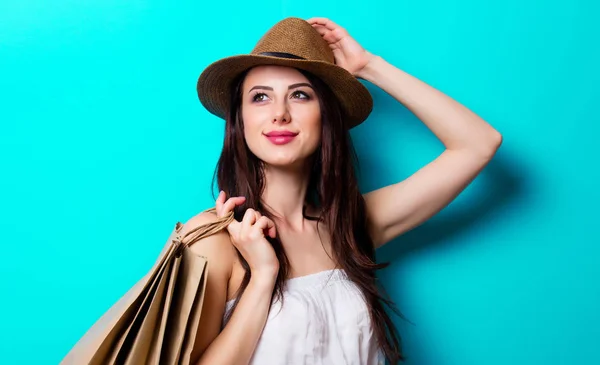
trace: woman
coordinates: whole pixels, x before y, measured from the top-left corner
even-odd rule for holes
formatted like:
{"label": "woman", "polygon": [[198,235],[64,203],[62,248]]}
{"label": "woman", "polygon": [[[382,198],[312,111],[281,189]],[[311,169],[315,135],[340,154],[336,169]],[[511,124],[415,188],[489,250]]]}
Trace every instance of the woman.
{"label": "woman", "polygon": [[[209,271],[200,335],[195,351],[195,364],[383,364],[384,357],[394,364],[404,359],[397,332],[381,303],[392,304],[379,293],[374,272],[386,265],[375,263],[375,249],[425,221],[451,202],[487,164],[501,144],[501,135],[486,122],[452,99],[362,48],[343,28],[324,18],[301,19],[289,18],[278,23],[263,36],[251,54],[226,58],[210,65],[198,79],[198,91],[201,102],[210,112],[226,120],[225,142],[216,170],[220,192],[216,200],[216,214],[204,212],[190,219],[183,228],[183,233],[234,211],[235,220],[223,231],[193,245],[191,249],[209,259]],[[447,148],[440,156],[404,181],[361,195],[358,188],[353,165],[354,152],[348,130],[366,119],[372,108],[372,100],[367,90],[356,78],[367,80],[378,86],[402,103],[427,125]]]}

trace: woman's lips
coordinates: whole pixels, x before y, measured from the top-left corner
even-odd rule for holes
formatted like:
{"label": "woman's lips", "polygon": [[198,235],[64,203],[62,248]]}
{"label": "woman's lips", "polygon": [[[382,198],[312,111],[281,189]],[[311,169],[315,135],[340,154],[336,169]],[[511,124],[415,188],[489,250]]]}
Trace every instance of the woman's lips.
{"label": "woman's lips", "polygon": [[265,135],[266,138],[272,143],[276,145],[283,145],[288,143],[292,141],[296,136],[297,135],[292,135],[288,134],[286,135]]}
{"label": "woman's lips", "polygon": [[283,145],[288,143],[292,141],[299,133],[287,130],[274,130],[264,134],[267,139],[272,143],[276,145]]}

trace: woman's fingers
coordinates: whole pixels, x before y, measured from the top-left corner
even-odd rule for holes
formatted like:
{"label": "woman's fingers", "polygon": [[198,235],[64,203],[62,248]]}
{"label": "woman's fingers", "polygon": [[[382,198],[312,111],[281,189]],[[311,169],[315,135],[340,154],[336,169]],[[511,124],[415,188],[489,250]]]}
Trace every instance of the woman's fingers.
{"label": "woman's fingers", "polygon": [[[234,210],[235,206],[243,204],[245,201],[245,197],[233,197],[226,200],[226,195],[224,191],[220,191],[215,204],[217,216],[220,218],[225,216]],[[240,228],[240,222],[234,219],[230,224],[226,227],[228,232],[233,235],[238,235]]]}
{"label": "woman's fingers", "polygon": [[308,18],[307,22],[312,25],[316,25],[315,24],[323,26],[330,30],[334,30],[338,26],[332,21],[327,18],[323,17],[313,17],[309,19]]}
{"label": "woman's fingers", "polygon": [[248,234],[250,231],[250,229],[254,223],[255,223],[258,218],[254,209],[249,208],[245,211],[244,216],[241,223],[241,234]]}
{"label": "woman's fingers", "polygon": [[256,222],[255,226],[256,226],[262,230],[263,232],[267,232],[267,233],[271,238],[275,238],[276,236],[276,228],[274,222],[266,216],[261,216]]}
{"label": "woman's fingers", "polygon": [[222,216],[221,213],[224,202],[226,197],[224,192],[222,191],[220,191],[218,196],[216,200],[215,206],[216,208],[217,216],[220,217]]}
{"label": "woman's fingers", "polygon": [[234,197],[230,198],[224,203],[223,208],[223,215],[227,214],[232,211],[234,210],[235,206],[243,204],[245,200],[245,197]]}
{"label": "woman's fingers", "polygon": [[235,207],[235,206],[243,204],[246,198],[242,196],[238,197],[232,197],[226,200],[226,195],[222,190],[218,196],[216,202],[216,211],[218,217],[222,217],[232,211]]}
{"label": "woman's fingers", "polygon": [[[245,212],[241,222],[234,220],[227,228],[230,234],[238,236],[242,235],[245,236],[252,234],[251,230],[255,225],[263,236],[267,235],[273,238],[276,238],[276,229],[273,221],[259,212],[249,207]],[[221,190],[216,200],[216,209],[218,217],[223,217],[233,210],[235,206],[243,204],[245,201],[245,196],[233,197],[226,200],[226,194]]]}
{"label": "woman's fingers", "polygon": [[323,38],[326,41],[330,44],[330,47],[332,47],[332,43],[338,42],[344,38],[347,34],[346,30],[332,21],[326,18],[317,18],[319,17],[307,20],[312,26]]}
{"label": "woman's fingers", "polygon": [[312,27],[322,36],[324,36],[329,30],[325,27],[321,25],[315,24],[313,24]]}

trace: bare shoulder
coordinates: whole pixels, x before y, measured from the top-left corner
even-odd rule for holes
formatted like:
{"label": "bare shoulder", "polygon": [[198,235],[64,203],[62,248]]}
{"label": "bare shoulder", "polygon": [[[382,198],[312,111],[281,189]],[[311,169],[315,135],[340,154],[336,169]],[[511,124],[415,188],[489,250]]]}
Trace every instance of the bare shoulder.
{"label": "bare shoulder", "polygon": [[[192,244],[190,248],[193,252],[207,258],[211,274],[221,276],[225,274],[228,279],[231,275],[232,268],[236,257],[236,253],[235,248],[232,243],[229,234],[225,229],[219,232],[204,238]],[[182,237],[197,227],[215,222],[217,218],[216,214],[212,212],[208,212],[204,211],[190,218],[183,226],[181,232]]]}

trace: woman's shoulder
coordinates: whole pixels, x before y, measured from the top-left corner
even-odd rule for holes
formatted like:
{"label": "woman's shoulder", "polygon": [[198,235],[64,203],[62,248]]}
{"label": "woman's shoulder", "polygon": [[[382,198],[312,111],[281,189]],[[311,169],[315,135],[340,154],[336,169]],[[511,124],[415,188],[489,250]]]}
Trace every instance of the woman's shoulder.
{"label": "woman's shoulder", "polygon": [[[235,248],[231,241],[228,231],[224,228],[216,233],[201,239],[189,246],[191,251],[198,255],[207,258],[208,264],[211,271],[211,275],[215,275],[220,274],[230,278],[234,262],[237,256]],[[184,223],[180,233],[183,238],[189,232],[201,226],[216,222],[218,218],[214,211],[205,210],[192,217]]]}

